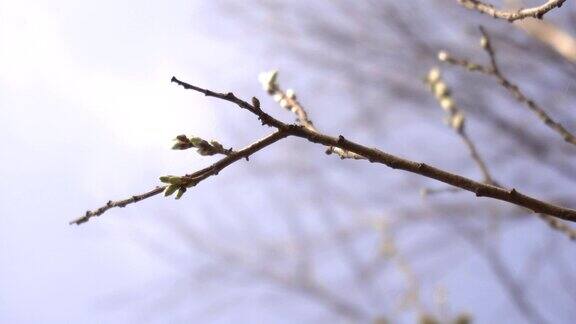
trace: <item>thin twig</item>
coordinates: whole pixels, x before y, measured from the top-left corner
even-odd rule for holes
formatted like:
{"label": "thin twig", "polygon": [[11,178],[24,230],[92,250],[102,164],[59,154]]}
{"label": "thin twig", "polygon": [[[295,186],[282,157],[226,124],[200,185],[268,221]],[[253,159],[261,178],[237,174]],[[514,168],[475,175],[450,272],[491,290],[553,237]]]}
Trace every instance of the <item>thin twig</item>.
{"label": "thin twig", "polygon": [[[232,93],[223,94],[200,88],[173,78],[172,80],[185,87],[205,94],[235,103],[240,107],[254,113],[263,124],[277,128],[277,132],[273,134],[274,140],[268,139],[265,144],[258,145],[256,149],[249,147],[224,158],[217,163],[220,167],[213,166],[200,171],[186,177],[193,179],[203,179],[216,174],[223,168],[235,161],[254,153],[260,149],[288,136],[295,136],[305,139],[310,142],[324,145],[337,147],[365,157],[370,162],[383,164],[393,169],[398,169],[421,175],[474,193],[478,197],[489,197],[523,207],[538,213],[542,213],[566,220],[576,222],[576,210],[552,204],[521,193],[514,189],[507,189],[483,183],[433,167],[424,163],[404,159],[376,149],[368,147],[346,139],[344,136],[333,137],[312,131],[303,126],[286,124],[261,111],[258,100],[254,100],[252,105],[238,98]],[[72,224],[79,224],[73,220]]]}
{"label": "thin twig", "polygon": [[499,186],[491,175],[484,161],[477,150],[475,145],[466,132],[464,132],[459,135],[467,147],[471,156],[473,160],[481,171],[483,175],[483,179],[484,183],[491,184]]}
{"label": "thin twig", "polygon": [[110,209],[118,207],[122,208],[126,206],[137,202],[154,196],[159,194],[163,192],[167,186],[157,186],[156,188],[145,193],[139,195],[135,195],[129,198],[123,200],[115,201],[109,201],[103,206],[95,210],[91,211],[87,211],[83,216],[69,222],[70,226],[71,224],[79,225],[88,221],[90,218],[99,216],[103,214]]}
{"label": "thin twig", "polygon": [[542,19],[544,15],[555,8],[560,8],[566,0],[549,0],[545,3],[539,6],[511,11],[507,11],[496,9],[493,5],[477,0],[458,0],[458,3],[465,7],[496,18],[508,20],[510,22],[530,17],[538,19]]}
{"label": "thin twig", "polygon": [[171,81],[183,87],[183,88],[193,90],[202,93],[206,96],[218,98],[223,100],[231,102],[237,105],[241,108],[249,111],[256,115],[263,125],[265,125],[279,129],[285,129],[288,125],[285,124],[265,113],[260,109],[260,105],[259,100],[255,97],[252,98],[252,104],[238,98],[231,92],[225,93],[219,93],[206,89],[201,88],[187,83],[179,80],[175,77],[172,77]]}
{"label": "thin twig", "polygon": [[500,85],[504,87],[515,99],[527,107],[547,126],[556,132],[568,143],[576,146],[576,137],[570,132],[560,123],[551,118],[545,110],[533,100],[524,94],[517,85],[513,83],[502,74],[496,61],[494,50],[489,37],[484,28],[480,27],[482,35],[480,44],[490,57],[490,66],[474,63],[466,59],[457,58],[444,51],[439,52],[438,57],[440,61],[454,65],[463,67],[470,71],[474,71],[482,73],[486,75],[495,77]]}

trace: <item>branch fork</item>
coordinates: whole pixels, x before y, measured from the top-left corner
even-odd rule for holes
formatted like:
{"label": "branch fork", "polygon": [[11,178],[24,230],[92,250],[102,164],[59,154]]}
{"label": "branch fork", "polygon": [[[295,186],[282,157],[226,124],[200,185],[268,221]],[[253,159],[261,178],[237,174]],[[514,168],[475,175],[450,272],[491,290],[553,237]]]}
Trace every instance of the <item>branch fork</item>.
{"label": "branch fork", "polygon": [[[335,153],[339,152],[349,154],[354,159],[383,164],[393,169],[398,169],[424,176],[473,193],[479,197],[487,197],[507,202],[533,211],[569,221],[576,222],[576,210],[552,204],[521,193],[513,189],[506,189],[490,184],[479,182],[426,164],[405,159],[396,156],[349,140],[342,136],[334,137],[321,133],[303,118],[305,111],[299,103],[293,103],[292,109],[298,116],[300,124],[286,124],[261,110],[259,99],[253,98],[251,103],[241,100],[232,93],[220,93],[198,87],[172,77],[171,81],[187,89],[193,90],[208,96],[231,102],[255,115],[263,124],[276,129],[273,133],[238,151],[233,151],[215,163],[210,166],[195,172],[181,177],[173,176],[162,178],[168,185],[158,187],[142,194],[118,201],[110,201],[105,205],[93,211],[87,211],[85,215],[69,223],[79,225],[86,222],[91,218],[98,216],[115,207],[123,207],[159,194],[163,192],[167,195],[182,190],[180,196],[189,188],[212,176],[216,175],[228,166],[257,152],[289,136],[300,137],[312,143],[320,144],[333,149]],[[170,184],[171,181],[179,184]]]}

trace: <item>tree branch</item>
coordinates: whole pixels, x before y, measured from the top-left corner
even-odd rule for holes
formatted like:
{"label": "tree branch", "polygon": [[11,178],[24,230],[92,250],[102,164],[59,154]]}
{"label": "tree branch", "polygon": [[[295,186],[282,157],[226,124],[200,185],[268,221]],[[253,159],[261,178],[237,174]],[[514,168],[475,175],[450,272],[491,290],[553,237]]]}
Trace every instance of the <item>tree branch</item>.
{"label": "tree branch", "polygon": [[[339,148],[363,156],[372,163],[380,163],[394,169],[398,169],[421,175],[474,193],[478,197],[489,197],[523,207],[538,213],[542,213],[566,220],[576,222],[576,210],[551,204],[521,193],[514,189],[507,189],[479,182],[426,164],[405,159],[348,140],[342,136],[334,137],[313,131],[301,125],[286,124],[263,112],[257,99],[253,98],[252,105],[238,98],[232,93],[219,93],[197,87],[178,80],[173,76],[172,81],[177,83],[187,89],[191,89],[202,93],[206,95],[232,102],[242,108],[254,113],[263,124],[277,128],[277,132],[242,150],[233,153],[209,167],[186,176],[182,177],[186,182],[185,186],[192,186],[210,176],[215,175],[225,167],[242,158],[246,157],[275,142],[287,136],[295,136],[305,139],[310,142]],[[84,216],[79,221],[72,221],[71,224],[80,224],[88,220],[91,216]],[[150,192],[146,198],[153,196],[161,192],[160,187]],[[111,207],[103,206],[99,216]],[[87,215],[92,215],[94,212],[87,212]]]}
{"label": "tree branch", "polygon": [[493,5],[477,0],[458,0],[458,3],[465,7],[496,18],[507,20],[511,22],[529,17],[540,19],[542,19],[545,14],[555,8],[560,8],[566,0],[549,0],[545,3],[539,6],[511,11],[498,10]]}

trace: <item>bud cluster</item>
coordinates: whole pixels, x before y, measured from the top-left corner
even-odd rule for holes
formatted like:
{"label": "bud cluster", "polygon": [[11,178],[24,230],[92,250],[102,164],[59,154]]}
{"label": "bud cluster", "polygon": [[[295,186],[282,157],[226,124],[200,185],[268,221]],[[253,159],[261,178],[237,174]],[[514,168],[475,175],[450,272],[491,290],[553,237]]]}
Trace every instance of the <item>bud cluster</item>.
{"label": "bud cluster", "polygon": [[209,142],[201,138],[197,137],[188,137],[185,135],[179,135],[174,139],[176,142],[172,147],[172,149],[177,150],[183,150],[191,148],[197,148],[197,152],[201,155],[205,156],[209,156],[217,154],[221,154],[228,155],[232,152],[232,149],[225,149],[219,142],[215,141],[211,141]]}
{"label": "bud cluster", "polygon": [[258,79],[260,82],[264,90],[269,94],[273,94],[279,90],[279,87],[277,82],[278,72],[277,70],[271,70],[273,71],[263,72],[259,74]]}
{"label": "bud cluster", "polygon": [[168,184],[164,192],[164,196],[169,196],[176,192],[177,192],[175,199],[180,199],[187,189],[197,184],[193,181],[188,178],[184,177],[169,175],[170,176],[162,176],[159,178],[161,182]]}
{"label": "bud cluster", "polygon": [[263,88],[268,94],[272,96],[273,100],[277,102],[282,107],[286,109],[291,110],[296,109],[299,104],[296,101],[296,95],[293,89],[287,89],[284,93],[280,88],[277,81],[278,77],[278,71],[272,70],[273,71],[264,72],[260,74],[258,78]]}
{"label": "bud cluster", "polygon": [[[452,56],[447,52],[442,50],[438,52],[437,57],[439,61],[455,65],[461,66],[465,68],[470,71],[479,71],[487,73],[488,70],[484,66],[465,60],[456,58]],[[481,46],[486,49],[490,47],[488,40],[484,37],[484,41],[481,40]]]}
{"label": "bud cluster", "polygon": [[465,118],[461,111],[457,108],[451,95],[450,90],[442,78],[440,70],[435,67],[430,70],[425,80],[426,83],[436,98],[443,110],[447,112],[448,116],[446,119],[446,123],[457,132],[459,133],[463,132]]}

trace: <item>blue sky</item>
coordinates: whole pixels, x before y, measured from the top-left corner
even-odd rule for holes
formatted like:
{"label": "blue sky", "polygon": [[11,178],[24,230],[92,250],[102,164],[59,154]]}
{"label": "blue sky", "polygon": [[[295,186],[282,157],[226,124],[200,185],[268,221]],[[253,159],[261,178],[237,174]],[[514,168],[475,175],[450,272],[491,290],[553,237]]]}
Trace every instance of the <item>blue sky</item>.
{"label": "blue sky", "polygon": [[[257,239],[254,233],[237,230],[243,226],[235,219],[246,209],[248,218],[261,223],[263,235],[282,241],[287,234],[280,215],[284,209],[317,227],[314,208],[285,201],[283,193],[309,203],[321,196],[301,174],[291,175],[289,170],[315,170],[316,163],[329,165],[325,174],[329,188],[356,191],[361,207],[354,213],[385,218],[402,214],[405,208],[435,207],[419,200],[418,189],[431,182],[397,173],[343,162],[323,155],[322,150],[291,139],[266,151],[198,188],[179,202],[156,197],[129,208],[114,210],[80,227],[67,226],[68,221],[110,199],[119,199],[154,188],[160,175],[186,173],[215,160],[169,150],[175,136],[183,133],[221,140],[237,147],[268,132],[251,116],[230,105],[218,103],[169,83],[172,76],[217,90],[233,90],[244,98],[255,94],[264,97],[256,78],[259,72],[279,67],[282,75],[314,109],[309,112],[317,125],[335,132],[358,111],[347,96],[338,96],[344,87],[331,73],[299,64],[269,48],[264,37],[251,40],[230,13],[223,14],[205,1],[54,1],[0,0],[0,149],[1,153],[0,189],[0,323],[83,323],[166,322],[164,310],[149,297],[188,287],[186,277],[206,260],[188,251],[181,238],[162,225],[163,218],[180,217],[201,229],[219,225],[229,230],[229,242]],[[451,170],[476,174],[464,153],[441,153],[461,143],[442,126],[440,114],[432,124],[428,115],[407,112],[402,105],[385,105],[387,122],[403,127],[385,129],[372,138],[360,129],[354,135],[396,153],[433,162]],[[449,289],[455,310],[469,310],[482,319],[505,318],[519,320],[506,298],[472,248],[457,240],[445,254],[422,262],[443,264],[445,255],[462,261],[426,286],[426,294],[440,286]],[[204,319],[230,323],[237,314],[251,322],[291,319],[274,315],[287,313],[305,321],[329,320],[323,309],[305,299],[290,299],[261,285],[251,289],[238,285],[238,298],[249,304],[240,311]],[[551,231],[536,219],[520,223],[502,236],[502,251],[514,272],[529,259],[526,247],[538,248],[550,241],[564,241],[564,237],[548,239]],[[527,178],[523,171],[539,165],[531,159],[500,165],[500,176],[511,182],[518,181],[532,190],[547,188],[551,195],[570,185],[568,180],[551,181],[554,172],[540,171],[541,178]],[[212,283],[194,282],[193,301],[177,305],[173,322],[185,321],[191,313],[208,313],[198,301],[198,297],[218,301],[218,289],[210,290]],[[420,218],[422,229],[407,233],[405,246],[419,237],[413,233],[454,233],[449,224],[436,224]],[[343,269],[326,262],[324,272],[332,284],[349,294],[340,276]],[[504,214],[506,206],[470,199],[469,213],[485,209]],[[340,201],[327,193],[328,213],[350,221],[338,208]],[[482,149],[490,156],[497,156],[499,148],[511,143],[501,139]],[[534,291],[546,291],[546,279],[555,274],[546,268]],[[210,215],[221,215],[230,223],[210,224]],[[267,301],[279,299],[278,307],[260,311]],[[401,274],[390,275],[393,293],[399,295],[396,283]],[[237,198],[238,204],[219,201],[220,196]],[[330,98],[340,105],[320,105],[323,98]],[[273,112],[286,120],[293,118],[279,109]],[[265,98],[261,102],[275,110],[272,101]],[[438,199],[438,204],[451,201],[453,196]],[[330,259],[329,252],[318,250],[321,257]],[[363,180],[371,179],[376,185],[364,186]],[[484,129],[471,125],[482,137]],[[260,255],[267,251],[248,251]],[[261,185],[263,178],[271,187]],[[361,246],[374,243],[367,239]]]}
{"label": "blue sky", "polygon": [[[3,157],[0,174],[3,179],[0,219],[0,322],[18,323],[95,322],[109,321],[99,317],[98,301],[120,289],[136,286],[164,270],[156,259],[130,244],[130,233],[121,229],[125,220],[114,217],[102,219],[101,226],[76,228],[67,226],[67,221],[108,199],[121,197],[156,185],[157,175],[179,171],[200,165],[203,161],[175,159],[176,153],[169,150],[173,136],[192,130],[210,136],[218,132],[212,112],[203,101],[170,84],[170,76],[183,71],[188,79],[204,80],[203,71],[192,68],[191,63],[209,54],[216,60],[215,42],[209,42],[192,28],[195,4],[184,1],[167,3],[135,1],[82,2],[72,1],[0,1],[0,121]],[[137,217],[140,212],[127,210],[123,215]]]}

